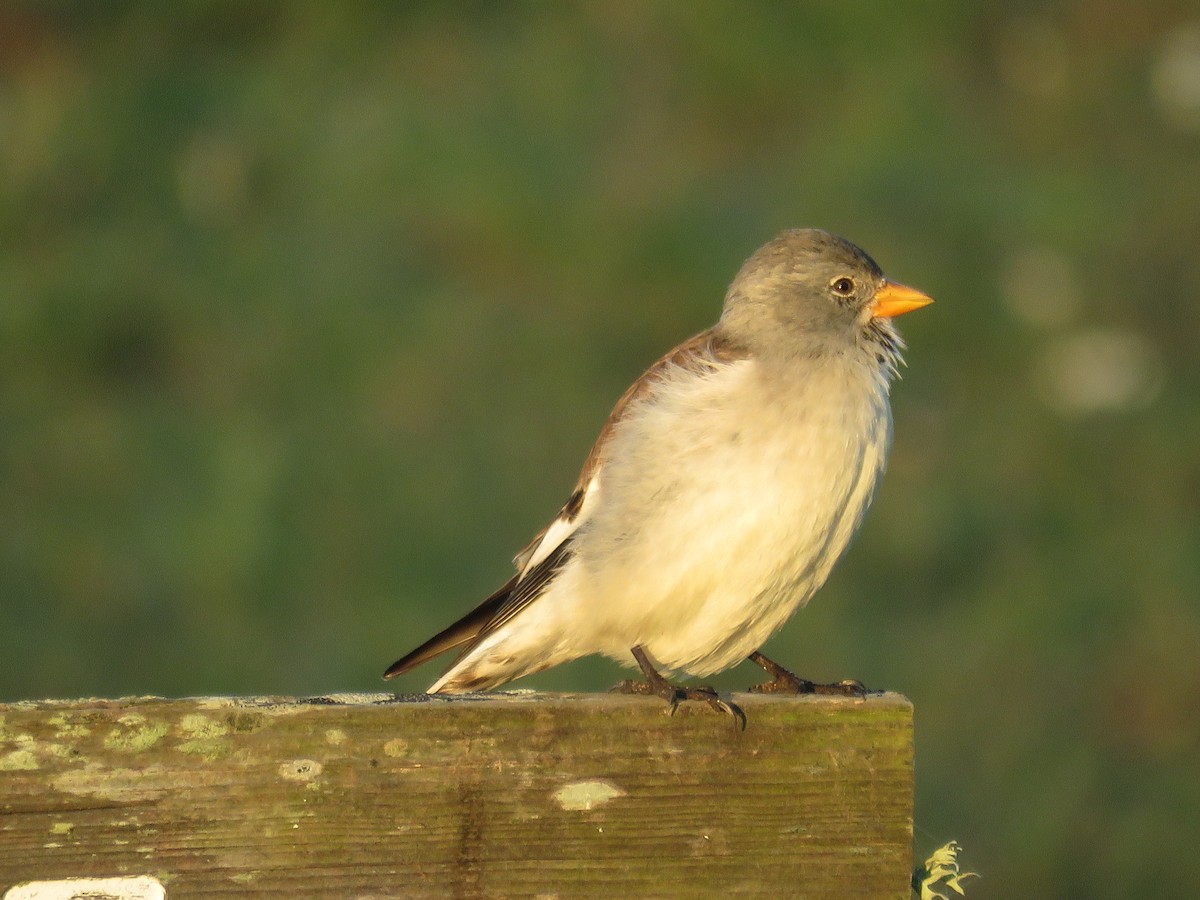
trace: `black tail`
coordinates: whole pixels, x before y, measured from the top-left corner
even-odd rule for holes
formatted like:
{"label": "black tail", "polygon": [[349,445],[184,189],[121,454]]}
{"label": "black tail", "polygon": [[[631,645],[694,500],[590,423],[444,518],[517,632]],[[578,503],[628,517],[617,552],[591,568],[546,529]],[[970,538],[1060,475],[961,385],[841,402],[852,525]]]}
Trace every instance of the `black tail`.
{"label": "black tail", "polygon": [[469,642],[475,638],[505,604],[517,582],[517,576],[514,577],[465,616],[392,664],[383,675],[386,680],[408,671],[439,655]]}
{"label": "black tail", "polygon": [[384,674],[385,679],[401,674],[444,652],[467,644],[462,653],[468,652],[476,641],[502,626],[539,596],[570,557],[571,540],[569,536],[545,558],[526,572],[514,576],[500,588],[465,616],[393,664]]}

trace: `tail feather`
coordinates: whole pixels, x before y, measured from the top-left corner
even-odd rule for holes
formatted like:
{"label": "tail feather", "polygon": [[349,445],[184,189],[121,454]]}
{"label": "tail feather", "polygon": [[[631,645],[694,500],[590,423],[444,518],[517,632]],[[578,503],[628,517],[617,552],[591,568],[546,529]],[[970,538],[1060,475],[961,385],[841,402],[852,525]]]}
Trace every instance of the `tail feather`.
{"label": "tail feather", "polygon": [[519,577],[515,576],[469,613],[392,664],[382,676],[387,680],[419,666],[441,654],[473,641],[504,606],[516,585]]}
{"label": "tail feather", "polygon": [[[448,669],[446,674],[484,639],[504,626],[542,593],[569,558],[570,539],[562,542],[544,559],[527,571],[515,576],[468,614],[394,663],[384,674],[385,680],[401,674],[449,650],[462,647],[458,660]],[[499,676],[488,682],[487,687],[493,687],[519,676],[520,672],[505,677]],[[446,688],[449,683],[445,675],[430,690],[435,693]],[[449,690],[469,690],[472,688],[455,688]]]}

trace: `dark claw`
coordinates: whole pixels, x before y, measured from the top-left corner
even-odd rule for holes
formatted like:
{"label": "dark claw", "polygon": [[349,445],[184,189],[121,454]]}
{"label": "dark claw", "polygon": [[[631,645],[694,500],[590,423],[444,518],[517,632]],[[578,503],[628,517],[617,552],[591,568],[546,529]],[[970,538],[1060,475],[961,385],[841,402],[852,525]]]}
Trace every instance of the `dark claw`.
{"label": "dark claw", "polygon": [[731,716],[735,727],[741,731],[745,731],[747,720],[745,714],[737,705],[721,699],[715,690],[707,685],[694,688],[676,688],[671,703],[671,712],[672,716],[680,700],[704,701],[715,711]]}
{"label": "dark claw", "polygon": [[691,688],[674,686],[652,667],[642,648],[636,647],[633,653],[647,679],[646,681],[626,680],[615,685],[610,692],[660,696],[668,703],[668,715],[674,715],[680,703],[684,701],[702,701],[718,712],[730,715],[736,728],[744,731],[746,726],[746,717],[743,711],[735,704],[722,700],[713,688],[706,686]]}
{"label": "dark claw", "polygon": [[738,731],[745,731],[747,726],[747,718],[743,710],[738,706],[731,702],[727,702],[718,698],[716,702],[716,708],[728,714],[732,717],[734,726]]}
{"label": "dark claw", "polygon": [[849,679],[831,684],[821,684],[800,678],[782,666],[772,661],[756,651],[748,658],[764,669],[772,676],[772,680],[749,688],[750,693],[816,694],[821,695],[864,697],[868,691],[860,681]]}
{"label": "dark claw", "polygon": [[816,692],[816,686],[813,682],[797,678],[793,680],[777,678],[771,681],[751,686],[747,689],[749,693],[766,694],[782,693],[793,694],[810,694]]}
{"label": "dark claw", "polygon": [[867,693],[867,689],[860,681],[853,679],[846,679],[840,682],[831,684],[817,684],[813,685],[814,692],[818,694],[848,696],[863,698]]}

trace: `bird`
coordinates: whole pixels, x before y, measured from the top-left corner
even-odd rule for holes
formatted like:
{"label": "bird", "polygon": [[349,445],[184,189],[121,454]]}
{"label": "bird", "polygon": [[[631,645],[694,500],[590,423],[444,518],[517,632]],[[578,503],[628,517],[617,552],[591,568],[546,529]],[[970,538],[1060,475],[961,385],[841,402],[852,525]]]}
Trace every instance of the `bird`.
{"label": "bird", "polygon": [[749,658],[772,678],[750,690],[861,694],[858,681],[816,686],[763,655],[760,648],[820,588],[854,537],[881,480],[893,435],[889,393],[906,349],[892,319],[932,303],[932,297],[887,278],[869,254],[844,238],[813,227],[783,231],[750,255],[729,285],[717,324],[682,343],[656,361],[622,394],[586,458],[574,489],[556,517],[514,557],[515,574],[470,612],[392,664],[383,675],[390,679],[450,650],[458,655],[427,692],[442,695],[482,691],[587,655],[600,654],[641,671],[646,680],[621,682],[620,690],[661,696],[673,711],[682,701],[702,701],[746,724],[743,712],[707,686],[681,687],[671,677],[714,675]]}

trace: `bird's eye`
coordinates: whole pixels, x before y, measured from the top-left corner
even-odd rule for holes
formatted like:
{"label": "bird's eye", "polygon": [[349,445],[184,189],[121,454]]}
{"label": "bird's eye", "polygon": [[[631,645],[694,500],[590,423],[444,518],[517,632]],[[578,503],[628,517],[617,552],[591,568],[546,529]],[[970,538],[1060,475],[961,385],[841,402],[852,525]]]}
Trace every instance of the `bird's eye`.
{"label": "bird's eye", "polygon": [[854,294],[856,286],[853,280],[848,277],[840,277],[831,282],[831,289],[837,295],[844,298],[852,296]]}

